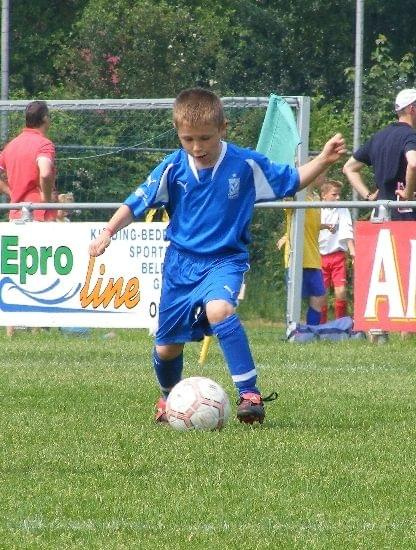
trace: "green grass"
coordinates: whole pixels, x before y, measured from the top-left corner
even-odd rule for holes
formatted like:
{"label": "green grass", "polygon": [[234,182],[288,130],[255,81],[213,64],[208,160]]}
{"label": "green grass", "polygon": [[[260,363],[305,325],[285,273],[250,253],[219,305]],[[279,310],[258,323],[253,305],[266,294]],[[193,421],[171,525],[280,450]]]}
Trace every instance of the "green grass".
{"label": "green grass", "polygon": [[[249,330],[263,390],[279,390],[279,401],[269,404],[265,423],[260,429],[241,425],[233,418],[222,432],[181,433],[153,424],[153,404],[158,394],[149,360],[152,341],[145,331],[118,331],[115,339],[106,341],[98,330],[89,338],[64,337],[54,330],[36,335],[20,331],[10,343],[1,335],[0,394],[0,549],[73,549],[263,549],[416,548],[416,475],[415,427],[416,365],[413,340],[402,342],[395,336],[386,346],[361,342],[321,343],[305,345],[288,344],[270,327]],[[233,389],[218,349],[214,344],[202,373],[223,384],[234,401]],[[200,345],[190,345],[185,352],[186,375],[201,374],[197,361]]]}

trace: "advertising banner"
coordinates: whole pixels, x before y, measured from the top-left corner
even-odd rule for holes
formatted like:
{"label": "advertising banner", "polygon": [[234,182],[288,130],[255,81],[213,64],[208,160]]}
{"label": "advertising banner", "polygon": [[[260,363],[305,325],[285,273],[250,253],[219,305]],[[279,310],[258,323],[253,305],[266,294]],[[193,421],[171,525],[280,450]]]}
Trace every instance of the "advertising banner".
{"label": "advertising banner", "polygon": [[154,328],[156,324],[161,282],[161,275],[165,251],[168,244],[164,239],[167,223],[132,223],[112,237],[112,242],[103,255],[96,258],[89,258],[88,245],[106,226],[102,223],[19,223],[0,223],[1,255],[0,304],[0,325],[7,326],[78,327],[129,328]]}
{"label": "advertising banner", "polygon": [[416,331],[416,223],[395,221],[378,224],[369,222],[357,222],[355,228],[355,242],[356,248],[354,294],[354,330],[361,330],[380,329],[388,331],[403,331],[412,332]]}

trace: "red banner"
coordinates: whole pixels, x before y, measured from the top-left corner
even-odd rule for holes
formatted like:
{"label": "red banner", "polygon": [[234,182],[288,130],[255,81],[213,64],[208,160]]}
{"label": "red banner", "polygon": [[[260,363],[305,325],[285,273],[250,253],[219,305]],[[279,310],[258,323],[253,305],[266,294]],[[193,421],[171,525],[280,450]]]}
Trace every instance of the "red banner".
{"label": "red banner", "polygon": [[388,331],[399,331],[416,332],[416,222],[388,222],[379,224],[368,222],[357,222],[355,226],[355,244],[356,250],[354,284],[354,330],[382,329]]}

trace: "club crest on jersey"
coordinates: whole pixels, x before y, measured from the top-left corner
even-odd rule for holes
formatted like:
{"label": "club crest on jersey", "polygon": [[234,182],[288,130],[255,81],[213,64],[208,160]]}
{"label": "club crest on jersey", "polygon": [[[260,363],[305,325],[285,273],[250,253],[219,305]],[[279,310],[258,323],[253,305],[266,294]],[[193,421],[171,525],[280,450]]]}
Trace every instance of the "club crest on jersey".
{"label": "club crest on jersey", "polygon": [[237,198],[239,196],[240,184],[240,180],[235,173],[233,175],[228,181],[229,183],[228,198],[231,199]]}

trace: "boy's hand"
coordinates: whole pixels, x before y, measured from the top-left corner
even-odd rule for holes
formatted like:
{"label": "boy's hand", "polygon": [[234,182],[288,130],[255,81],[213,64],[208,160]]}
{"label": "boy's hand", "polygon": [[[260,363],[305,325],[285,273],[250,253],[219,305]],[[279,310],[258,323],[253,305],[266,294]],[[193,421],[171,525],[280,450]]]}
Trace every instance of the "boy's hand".
{"label": "boy's hand", "polygon": [[104,230],[100,234],[97,238],[90,243],[89,248],[89,252],[90,256],[95,257],[100,256],[105,250],[109,245],[111,243],[111,239],[110,235],[108,231]]}
{"label": "boy's hand", "polygon": [[325,229],[329,230],[332,234],[336,233],[336,232],[338,228],[337,224],[322,224],[321,227],[321,229]]}
{"label": "boy's hand", "polygon": [[287,240],[287,238],[285,235],[278,240],[276,244],[276,248],[280,251],[282,247],[286,244]]}
{"label": "boy's hand", "polygon": [[324,146],[321,153],[321,157],[326,163],[331,164],[339,160],[347,151],[345,141],[342,134],[338,133],[328,140],[328,141]]}

